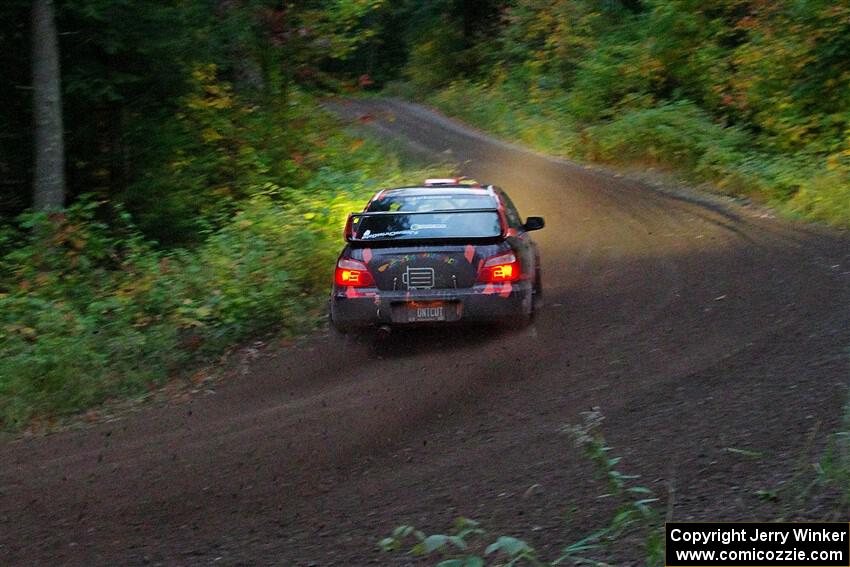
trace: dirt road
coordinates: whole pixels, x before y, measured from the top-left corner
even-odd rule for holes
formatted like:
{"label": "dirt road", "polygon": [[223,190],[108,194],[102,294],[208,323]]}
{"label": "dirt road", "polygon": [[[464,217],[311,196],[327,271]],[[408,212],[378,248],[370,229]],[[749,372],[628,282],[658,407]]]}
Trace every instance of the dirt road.
{"label": "dirt road", "polygon": [[[850,374],[850,246],[847,239],[820,229],[764,218],[760,211],[698,202],[648,189],[637,183],[523,152],[460,127],[421,108],[395,102],[369,101],[339,106],[347,116],[372,115],[371,127],[426,154],[445,154],[464,163],[465,173],[505,186],[524,215],[545,215],[548,228],[535,234],[542,249],[546,305],[532,329],[489,336],[467,331],[396,334],[380,350],[362,346],[340,351],[319,333],[291,348],[270,348],[238,375],[187,401],[152,406],[113,422],[44,437],[22,439],[0,446],[0,565],[392,565],[404,562],[376,552],[374,542],[400,522],[441,530],[457,515],[479,518],[494,532],[523,536],[544,550],[606,524],[593,469],[557,430],[594,405],[605,415],[605,432],[625,471],[642,474],[642,482],[666,499],[673,490],[672,514],[679,519],[759,519],[773,517],[781,503],[763,502],[754,493],[789,480],[802,456],[818,451],[825,434],[838,426]],[[816,427],[813,448],[806,441]]]}

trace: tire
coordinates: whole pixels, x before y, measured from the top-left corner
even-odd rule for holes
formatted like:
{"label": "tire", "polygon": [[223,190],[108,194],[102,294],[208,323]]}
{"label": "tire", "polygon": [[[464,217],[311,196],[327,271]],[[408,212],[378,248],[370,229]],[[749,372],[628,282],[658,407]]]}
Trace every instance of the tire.
{"label": "tire", "polygon": [[533,314],[536,314],[544,305],[543,292],[541,275],[541,271],[538,265],[535,272],[535,281],[533,289]]}
{"label": "tire", "polygon": [[334,320],[333,313],[331,306],[330,299],[328,305],[328,324],[331,334],[343,336],[347,334],[352,330],[348,326],[340,324]]}
{"label": "tire", "polygon": [[525,329],[531,325],[534,321],[536,310],[535,305],[534,295],[533,292],[523,300],[524,312],[519,315],[514,321],[514,327],[519,330]]}
{"label": "tire", "polygon": [[328,328],[328,339],[333,348],[341,352],[350,353],[361,348],[362,339],[361,335],[353,328],[348,327],[335,324],[330,318]]}

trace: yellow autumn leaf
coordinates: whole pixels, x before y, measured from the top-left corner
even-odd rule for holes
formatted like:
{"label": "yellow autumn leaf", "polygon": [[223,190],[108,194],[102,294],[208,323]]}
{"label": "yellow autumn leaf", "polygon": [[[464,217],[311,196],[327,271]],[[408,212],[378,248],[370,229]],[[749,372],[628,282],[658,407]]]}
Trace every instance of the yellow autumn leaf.
{"label": "yellow autumn leaf", "polygon": [[211,128],[207,128],[202,131],[201,136],[203,141],[207,143],[220,140],[223,138],[217,131]]}
{"label": "yellow autumn leaf", "polygon": [[841,165],[841,154],[831,154],[827,159],[827,170],[834,170],[838,169]]}

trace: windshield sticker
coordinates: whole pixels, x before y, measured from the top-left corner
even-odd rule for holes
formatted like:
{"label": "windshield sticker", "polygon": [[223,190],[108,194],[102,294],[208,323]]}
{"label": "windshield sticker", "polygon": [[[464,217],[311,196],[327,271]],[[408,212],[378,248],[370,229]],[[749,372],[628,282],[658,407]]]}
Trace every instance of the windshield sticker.
{"label": "windshield sticker", "polygon": [[362,239],[389,238],[402,235],[416,235],[418,231],[407,229],[408,230],[393,231],[377,233],[371,233],[371,231],[367,229],[362,236]]}
{"label": "windshield sticker", "polygon": [[445,224],[414,224],[410,229],[373,233],[369,229],[365,230],[360,238],[364,240],[368,239],[387,238],[391,238],[404,235],[407,236],[414,236],[423,230],[443,230],[449,227]]}
{"label": "windshield sticker", "polygon": [[410,229],[416,231],[421,230],[425,230],[444,229],[448,228],[448,225],[444,224],[413,224]]}

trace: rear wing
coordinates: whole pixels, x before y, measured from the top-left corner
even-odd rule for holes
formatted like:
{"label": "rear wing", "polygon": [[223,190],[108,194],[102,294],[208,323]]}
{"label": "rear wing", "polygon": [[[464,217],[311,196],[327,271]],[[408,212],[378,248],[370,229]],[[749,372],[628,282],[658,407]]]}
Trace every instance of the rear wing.
{"label": "rear wing", "polygon": [[461,215],[491,213],[498,215],[500,230],[498,234],[486,235],[468,235],[464,234],[452,235],[441,235],[406,238],[406,240],[421,239],[452,239],[491,238],[504,237],[507,232],[507,224],[503,213],[498,208],[476,208],[474,209],[443,209],[427,211],[383,211],[350,213],[345,226],[344,239],[348,242],[372,242],[381,241],[381,235],[386,240],[390,240],[404,233],[413,232],[413,227],[402,231],[394,231],[362,237],[358,237],[358,228],[363,219],[376,218],[382,218],[391,219],[406,216],[443,215],[447,214],[454,215]]}

